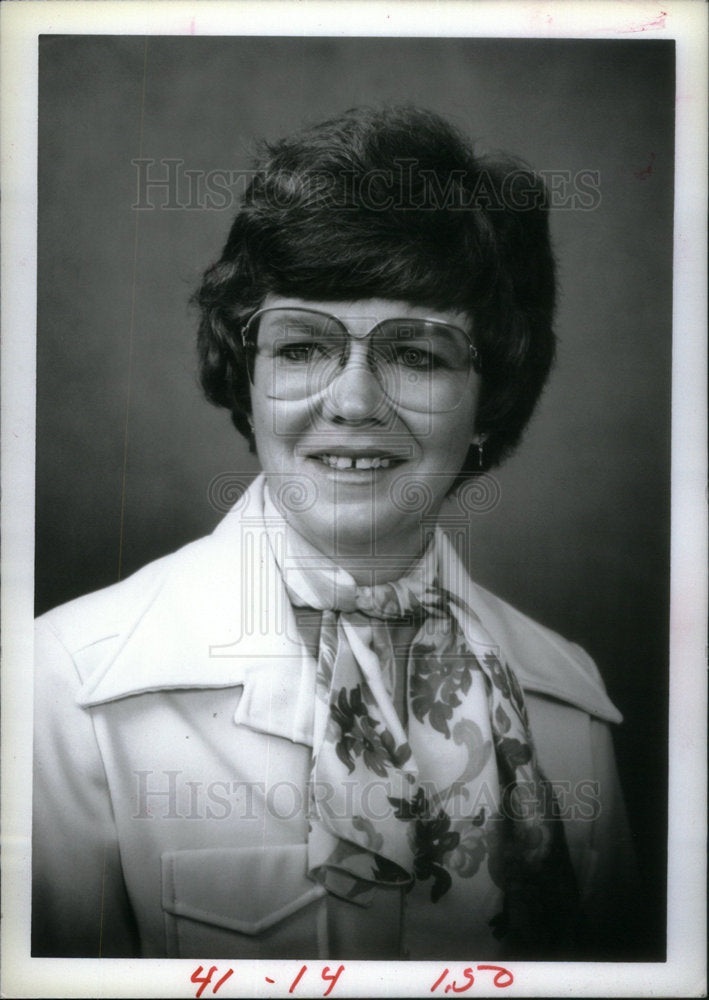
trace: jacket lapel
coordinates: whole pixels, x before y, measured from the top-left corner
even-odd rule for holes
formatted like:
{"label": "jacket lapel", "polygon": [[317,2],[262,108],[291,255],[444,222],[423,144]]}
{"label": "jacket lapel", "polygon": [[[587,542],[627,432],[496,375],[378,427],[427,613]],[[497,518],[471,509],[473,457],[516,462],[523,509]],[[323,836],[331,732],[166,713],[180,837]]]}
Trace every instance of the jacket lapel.
{"label": "jacket lapel", "polygon": [[234,720],[239,724],[308,745],[312,743],[312,717],[315,682],[315,663],[299,637],[294,615],[269,546],[263,523],[263,476],[259,477],[211,535],[188,546],[162,561],[165,569],[151,588],[142,593],[128,628],[111,643],[82,686],[76,701],[87,707],[129,696],[157,690],[240,686],[244,688]]}

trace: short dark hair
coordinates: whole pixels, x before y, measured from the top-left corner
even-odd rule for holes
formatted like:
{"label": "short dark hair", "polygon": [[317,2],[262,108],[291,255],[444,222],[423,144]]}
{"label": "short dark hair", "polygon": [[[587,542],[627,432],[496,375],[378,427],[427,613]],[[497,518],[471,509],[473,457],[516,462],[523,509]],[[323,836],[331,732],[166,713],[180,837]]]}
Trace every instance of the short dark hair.
{"label": "short dark hair", "polygon": [[[287,296],[338,301],[377,297],[466,312],[472,317],[475,343],[481,355],[482,379],[475,431],[485,435],[485,468],[498,464],[518,443],[548,376],[554,355],[555,270],[549,235],[547,194],[543,182],[521,160],[478,157],[458,130],[435,113],[410,106],[356,108],[261,148],[253,175],[219,261],[207,270],[194,299],[201,311],[198,339],[201,383],[209,400],[230,410],[235,427],[255,445],[249,424],[250,394],[240,328],[269,292]],[[472,450],[457,482],[476,471]]]}

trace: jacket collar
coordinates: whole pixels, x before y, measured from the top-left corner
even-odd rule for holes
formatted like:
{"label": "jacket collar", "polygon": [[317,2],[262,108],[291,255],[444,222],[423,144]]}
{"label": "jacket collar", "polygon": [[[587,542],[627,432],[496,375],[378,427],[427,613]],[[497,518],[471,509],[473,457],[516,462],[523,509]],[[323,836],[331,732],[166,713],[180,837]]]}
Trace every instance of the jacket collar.
{"label": "jacket collar", "polygon": [[[115,586],[115,598],[133,582],[130,625],[86,679],[77,696],[78,703],[87,707],[142,693],[173,689],[244,686],[235,722],[310,745],[316,665],[299,638],[294,614],[264,530],[263,513],[265,479],[261,474],[211,534],[154,564],[150,586],[139,588],[140,575]],[[621,721],[621,716],[609,700],[594,665],[585,653],[473,583],[453,553],[449,572],[460,581],[462,573],[469,585],[469,601],[525,689],[549,695],[608,721]]]}
{"label": "jacket collar", "polygon": [[[141,693],[172,689],[245,687],[237,712],[242,723],[251,714],[262,717],[261,729],[308,744],[310,738],[315,664],[299,639],[293,611],[285,593],[263,529],[263,479],[261,475],[242,496],[212,534],[159,561],[153,568],[156,578],[148,588],[139,588],[140,574],[113,588],[116,598],[133,583],[138,599],[131,595],[131,622],[105,657],[91,672],[78,692],[77,701],[86,708]],[[95,663],[91,647],[85,653]]]}

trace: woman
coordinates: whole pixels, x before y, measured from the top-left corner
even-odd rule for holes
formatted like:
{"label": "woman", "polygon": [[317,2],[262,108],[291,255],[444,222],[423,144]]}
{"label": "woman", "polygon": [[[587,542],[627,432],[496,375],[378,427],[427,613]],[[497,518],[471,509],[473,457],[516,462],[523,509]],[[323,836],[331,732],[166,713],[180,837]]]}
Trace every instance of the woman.
{"label": "woman", "polygon": [[425,111],[398,108],[352,111],[266,148],[218,263],[207,271],[198,294],[201,379],[209,400],[227,408],[264,469],[215,532],[116,585],[51,612],[38,621],[33,944],[36,955],[212,957],[513,958],[609,957],[622,929],[632,863],[607,723],[621,721],[588,655],[471,582],[439,514],[444,500],[473,476],[498,464],[518,442],[546,380],[553,356],[554,271],[543,186],[516,162],[481,162],[447,123]]}

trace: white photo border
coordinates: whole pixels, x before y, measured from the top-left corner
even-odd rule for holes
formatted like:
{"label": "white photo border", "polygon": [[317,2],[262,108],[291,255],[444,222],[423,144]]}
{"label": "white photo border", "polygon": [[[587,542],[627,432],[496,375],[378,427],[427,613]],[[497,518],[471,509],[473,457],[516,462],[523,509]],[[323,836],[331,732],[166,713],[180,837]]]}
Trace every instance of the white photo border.
{"label": "white photo border", "polygon": [[[3,622],[2,843],[3,855],[2,994],[9,997],[194,996],[193,960],[32,959],[29,950],[29,923],[32,733],[32,634],[34,535],[35,363],[37,164],[37,41],[40,34],[254,35],[258,34],[458,36],[536,38],[675,38],[677,62],[673,372],[668,953],[665,963],[510,963],[516,981],[502,992],[512,996],[700,996],[705,992],[706,732],[706,375],[706,227],[707,7],[687,0],[658,4],[646,2],[451,2],[315,2],[308,0],[209,2],[30,2],[2,4],[2,133],[3,137],[2,292],[2,518]],[[428,996],[443,963],[388,963],[351,961],[333,996]],[[264,973],[279,980],[267,996],[285,996],[298,962],[238,962],[238,971],[219,996],[265,996]],[[469,995],[493,995],[475,984]]]}

